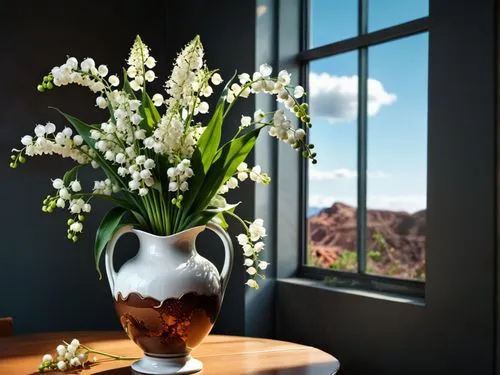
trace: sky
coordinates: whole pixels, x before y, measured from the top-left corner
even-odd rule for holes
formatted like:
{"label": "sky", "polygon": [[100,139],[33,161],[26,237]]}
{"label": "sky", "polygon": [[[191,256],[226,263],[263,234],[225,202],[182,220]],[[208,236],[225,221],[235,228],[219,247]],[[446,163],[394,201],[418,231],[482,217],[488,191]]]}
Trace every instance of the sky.
{"label": "sky", "polygon": [[[425,33],[370,47],[368,51],[368,100],[367,209],[385,209],[412,213],[426,208],[427,160],[427,100],[428,34]],[[309,168],[309,207],[326,207],[340,201],[357,207],[357,51],[331,57],[312,61],[310,66],[309,87],[309,102],[312,119],[311,140],[318,154],[318,164]],[[357,0],[311,0],[310,48],[356,36],[357,30]],[[369,31],[374,31],[428,15],[428,0],[369,0]]]}

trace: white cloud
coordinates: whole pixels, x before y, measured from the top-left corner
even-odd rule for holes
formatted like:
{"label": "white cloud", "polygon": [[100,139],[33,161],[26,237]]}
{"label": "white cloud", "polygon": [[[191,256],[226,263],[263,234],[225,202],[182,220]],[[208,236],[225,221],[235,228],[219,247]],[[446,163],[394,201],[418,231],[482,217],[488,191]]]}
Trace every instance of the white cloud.
{"label": "white cloud", "polygon": [[[357,172],[358,171],[346,168],[342,168],[326,171],[319,170],[312,167],[309,173],[309,179],[315,181],[337,180],[340,179],[350,179],[357,178]],[[368,171],[367,174],[368,178],[386,178],[390,176],[387,173],[380,171]]]}
{"label": "white cloud", "polygon": [[263,15],[267,12],[267,6],[263,5],[259,5],[256,9],[256,11],[257,17],[261,17]]}
{"label": "white cloud", "polygon": [[[426,208],[426,195],[412,194],[408,195],[367,195],[367,209],[377,209],[395,211],[403,211],[411,213],[422,210]],[[311,194],[309,197],[309,206],[314,207],[330,207],[333,203],[338,202],[344,203],[356,207],[357,205],[357,198],[354,196],[343,196]]]}
{"label": "white cloud", "polygon": [[[314,116],[327,118],[330,123],[355,120],[357,116],[358,82],[358,78],[356,75],[350,76],[341,76],[331,75],[325,72],[319,73],[311,72],[309,76],[309,90],[311,109],[311,114]],[[380,81],[370,78],[367,83],[368,87],[368,116],[374,116],[379,112],[382,106],[392,104],[396,99],[396,95],[386,91]]]}

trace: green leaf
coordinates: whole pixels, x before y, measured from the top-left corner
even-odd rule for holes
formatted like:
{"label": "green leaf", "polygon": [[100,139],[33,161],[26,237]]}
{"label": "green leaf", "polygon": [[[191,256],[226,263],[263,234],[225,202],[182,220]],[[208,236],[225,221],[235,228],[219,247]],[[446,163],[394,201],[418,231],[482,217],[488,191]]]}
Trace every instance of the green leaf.
{"label": "green leaf", "polygon": [[95,245],[94,250],[94,254],[96,269],[99,275],[99,279],[102,279],[102,274],[99,267],[99,262],[103,252],[106,245],[111,239],[113,235],[118,228],[124,216],[127,212],[129,211],[121,207],[113,207],[104,217],[100,224],[96,234]]}
{"label": "green leaf", "polygon": [[225,144],[222,148],[218,150],[216,157],[216,161],[212,166],[208,174],[210,175],[213,171],[216,178],[220,183],[217,188],[237,171],[237,168],[241,162],[243,162],[254,147],[258,136],[262,127],[253,130],[248,133]]}
{"label": "green leaf", "polygon": [[219,147],[221,136],[223,119],[224,109],[224,100],[219,105],[218,103],[216,110],[211,119],[197,143],[198,148],[200,152],[204,174],[208,171]]}
{"label": "green leaf", "polygon": [[126,92],[132,99],[136,99],[136,97],[135,93],[131,87],[129,82],[128,79],[127,73],[125,69],[123,69],[123,86],[122,90]]}
{"label": "green leaf", "polygon": [[151,99],[144,89],[142,92],[142,104],[140,109],[141,115],[143,118],[147,127],[152,128],[161,121],[161,117],[157,109],[154,105]]}
{"label": "green leaf", "polygon": [[[181,226],[184,228],[189,228],[189,223],[195,221],[193,216],[200,212],[204,211],[210,203],[212,199],[216,194],[221,185],[235,173],[240,163],[244,161],[253,148],[262,127],[253,130],[248,133],[225,144],[216,154],[216,160],[212,165],[202,183],[202,188],[195,194],[188,197],[195,200],[191,203],[189,200],[189,206],[185,207],[185,216],[183,216]],[[190,194],[193,194],[193,191],[189,190]]]}
{"label": "green leaf", "polygon": [[216,216],[219,220],[220,221],[219,224],[224,230],[227,230],[229,226],[229,225],[225,219],[224,213],[222,212],[221,212],[216,215]]}

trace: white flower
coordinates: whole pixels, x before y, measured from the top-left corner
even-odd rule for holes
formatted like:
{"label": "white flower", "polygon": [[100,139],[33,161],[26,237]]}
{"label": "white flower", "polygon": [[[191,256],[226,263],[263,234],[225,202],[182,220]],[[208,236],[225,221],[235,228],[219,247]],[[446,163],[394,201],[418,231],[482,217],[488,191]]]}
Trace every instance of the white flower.
{"label": "white flower", "polygon": [[240,245],[244,245],[248,243],[248,236],[245,234],[239,234],[237,237],[238,242]]}
{"label": "white flower", "polygon": [[300,128],[295,131],[295,139],[299,141],[300,141],[305,138],[306,133],[304,129],[303,129]]}
{"label": "white flower", "polygon": [[148,188],[142,187],[144,188],[140,188],[139,190],[139,194],[140,196],[144,196],[148,194]]}
{"label": "white flower", "polygon": [[67,366],[65,361],[59,361],[57,364],[57,368],[61,371],[62,371],[66,370]]}
{"label": "white flower", "polygon": [[68,351],[67,351],[64,356],[64,360],[65,358],[68,361],[75,357],[74,353],[72,353]]}
{"label": "white flower", "polygon": [[265,261],[260,261],[258,265],[258,268],[262,269],[260,270],[264,270],[268,267],[269,263]]}
{"label": "white flower", "polygon": [[73,143],[77,146],[78,146],[82,145],[83,141],[83,138],[79,135],[75,135],[73,138]]}
{"label": "white flower", "polygon": [[262,251],[265,245],[263,245],[265,244],[261,241],[258,242],[254,244],[254,249],[256,253],[258,253]]}
{"label": "white flower", "polygon": [[45,354],[43,357],[42,362],[52,362],[53,360],[53,359],[52,355],[48,354]]}
{"label": "white flower", "polygon": [[59,191],[59,195],[62,199],[67,200],[71,198],[71,196],[67,189],[65,188],[61,188]]}
{"label": "white flower", "polygon": [[234,177],[230,177],[226,184],[227,184],[228,188],[230,189],[234,189],[238,187],[238,180]]}
{"label": "white flower", "polygon": [[153,159],[148,159],[146,160],[145,160],[144,164],[144,168],[149,169],[153,169],[155,167],[155,163]]}
{"label": "white flower", "polygon": [[56,206],[60,208],[65,208],[65,200],[61,198],[58,198],[56,202]]}
{"label": "white flower", "polygon": [[60,356],[64,356],[66,352],[66,347],[63,345],[58,345],[56,349],[57,354]]}
{"label": "white flower", "polygon": [[75,357],[70,360],[70,366],[74,367],[78,367],[81,366],[81,363],[78,357]]}
{"label": "white flower", "polygon": [[48,122],[45,126],[45,133],[48,134],[52,134],[56,131],[56,127],[54,123]]}
{"label": "white flower", "polygon": [[243,248],[244,256],[249,257],[254,256],[255,252],[254,249],[251,244],[248,243],[242,246]]}
{"label": "white flower", "polygon": [[240,121],[241,123],[241,127],[244,128],[249,127],[252,121],[252,120],[250,116],[242,116]]}
{"label": "white flower", "polygon": [[178,182],[170,182],[169,185],[168,190],[173,192],[177,191],[179,187],[177,183]]}
{"label": "white flower", "polygon": [[130,190],[136,190],[140,188],[140,182],[136,180],[132,180],[128,182],[128,187],[129,185]]}
{"label": "white flower", "polygon": [[108,73],[109,71],[107,66],[105,65],[100,65],[98,68],[98,72],[100,76],[105,77]]}
{"label": "white flower", "polygon": [[246,285],[252,288],[258,289],[258,287],[259,287],[257,282],[253,279],[249,279],[246,283]]}
{"label": "white flower", "polygon": [[119,152],[121,153],[116,154],[115,159],[116,162],[120,164],[124,163],[126,159],[126,157],[123,153]]}
{"label": "white flower", "polygon": [[304,94],[304,88],[301,86],[296,86],[294,90],[293,96],[298,99],[302,97]]}
{"label": "white flower", "polygon": [[143,118],[137,113],[136,113],[132,115],[130,119],[133,124],[136,125],[140,124],[140,122],[141,122]]}
{"label": "white flower", "polygon": [[145,62],[146,67],[150,69],[154,68],[156,65],[156,61],[153,56],[148,56]]}
{"label": "white flower", "polygon": [[289,84],[291,79],[290,78],[291,75],[285,70],[281,70],[278,74],[278,82],[285,86]]}
{"label": "white flower", "polygon": [[73,133],[73,130],[70,128],[67,127],[63,129],[62,133],[67,137],[71,137]]}
{"label": "white flower", "polygon": [[77,349],[80,345],[80,344],[79,340],[75,338],[75,339],[72,340],[70,344],[76,347]]}
{"label": "white flower", "polygon": [[96,104],[99,108],[104,109],[107,107],[107,103],[106,99],[101,96],[98,96],[96,99]]}
{"label": "white flower", "polygon": [[243,162],[238,165],[237,170],[238,172],[247,171],[248,169],[248,167],[247,163]]}
{"label": "white flower", "polygon": [[[74,222],[74,223],[70,225],[70,230],[74,232],[81,232],[83,228],[83,227],[82,223],[78,222]],[[70,349],[73,350],[73,348],[76,352],[76,348],[72,345],[70,345],[69,344],[68,349],[69,352],[74,354],[74,350],[72,353],[70,350]]]}
{"label": "white flower", "polygon": [[261,167],[258,165],[257,165],[253,167],[250,173],[250,179],[253,181],[257,181],[261,172]]}
{"label": "white flower", "polygon": [[263,220],[261,219],[257,219],[249,226],[250,238],[253,242],[257,241],[261,238],[265,236],[266,236],[266,230],[264,226],[263,228]]}
{"label": "white flower", "polygon": [[145,74],[145,78],[148,82],[152,82],[156,77],[154,71],[150,70],[148,70]]}
{"label": "white flower", "polygon": [[189,186],[187,181],[184,181],[180,184],[179,189],[179,190],[183,192],[189,190]]}
{"label": "white flower", "polygon": [[89,203],[85,203],[82,207],[82,211],[88,213],[91,211],[91,205]]}
{"label": "white flower", "polygon": [[36,136],[39,137],[43,137],[45,134],[46,133],[45,126],[41,125],[36,125],[34,131]]}
{"label": "white flower", "polygon": [[109,83],[113,86],[118,86],[120,82],[118,77],[115,75],[111,75],[108,80],[109,80]]}
{"label": "white flower", "polygon": [[25,146],[31,145],[33,141],[32,137],[28,135],[26,135],[21,138],[21,143]]}
{"label": "white flower", "polygon": [[266,78],[270,76],[272,72],[272,67],[268,64],[261,64],[259,68],[259,71],[262,76],[262,77]]}
{"label": "white flower", "polygon": [[162,95],[158,93],[157,93],[153,95],[152,100],[154,105],[158,107],[162,105],[164,101],[164,99]]}
{"label": "white flower", "polygon": [[265,113],[261,110],[259,109],[254,112],[254,120],[255,122],[259,122],[263,120],[265,116]]}
{"label": "white flower", "polygon": [[52,184],[55,190],[56,189],[58,190],[64,187],[64,184],[62,179],[58,178],[52,181],[54,182]]}
{"label": "white flower", "polygon": [[78,67],[78,61],[75,57],[71,57],[67,59],[66,64],[71,70],[73,70]]}
{"label": "white flower", "polygon": [[244,262],[244,266],[248,267],[252,266],[254,262],[253,261],[251,258],[246,258]]}
{"label": "white flower", "polygon": [[201,102],[198,107],[199,112],[203,114],[207,113],[209,109],[209,107],[208,103],[204,102]]}
{"label": "white flower", "polygon": [[75,192],[78,192],[82,190],[81,185],[79,181],[77,180],[75,180],[70,183],[70,185],[71,189]]}
{"label": "white flower", "polygon": [[146,156],[144,155],[140,155],[138,156],[137,156],[135,160],[137,164],[141,165],[144,164],[146,160]]}
{"label": "white flower", "polygon": [[211,78],[211,80],[212,84],[217,85],[218,85],[224,81],[219,73],[214,73]]}
{"label": "white flower", "polygon": [[249,267],[246,272],[250,275],[255,275],[257,272],[256,268],[254,267]]}
{"label": "white flower", "polygon": [[248,177],[248,173],[246,172],[239,172],[237,175],[237,177],[241,182],[245,181]]}
{"label": "white flower", "polygon": [[243,85],[251,80],[251,79],[248,73],[243,73],[239,75],[238,76],[240,83],[241,84]]}
{"label": "white flower", "polygon": [[85,58],[81,63],[81,70],[85,72],[89,72],[92,68],[95,68],[95,63],[93,59],[91,58]]}

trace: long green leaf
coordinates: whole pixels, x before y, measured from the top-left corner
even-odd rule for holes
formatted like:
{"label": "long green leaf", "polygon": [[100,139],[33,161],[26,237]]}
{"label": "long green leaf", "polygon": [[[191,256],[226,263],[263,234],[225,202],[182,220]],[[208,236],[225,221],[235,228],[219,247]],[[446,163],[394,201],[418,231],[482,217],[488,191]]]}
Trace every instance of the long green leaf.
{"label": "long green leaf", "polygon": [[261,128],[257,128],[244,135],[233,140],[225,144],[216,154],[216,160],[212,165],[207,174],[203,182],[203,194],[196,194],[195,200],[191,205],[183,218],[181,226],[188,229],[189,222],[193,221],[193,215],[200,212],[204,211],[207,207],[212,199],[216,194],[221,185],[235,173],[239,164],[245,160],[254,147]]}
{"label": "long green leaf", "polygon": [[127,93],[130,97],[132,99],[136,99],[136,97],[135,93],[131,87],[129,82],[128,79],[127,72],[124,68],[123,70],[123,85],[122,90]]}
{"label": "long green leaf", "polygon": [[219,147],[221,137],[224,109],[224,102],[222,102],[217,106],[216,110],[207,126],[197,142],[197,146],[200,151],[204,174],[208,171]]}
{"label": "long green leaf", "polygon": [[145,90],[143,90],[142,95],[142,104],[140,109],[141,115],[143,118],[147,127],[151,129],[152,128],[161,121],[161,117],[157,109],[154,105],[151,99]]}
{"label": "long green leaf", "polygon": [[113,235],[118,228],[124,216],[127,212],[129,211],[121,207],[113,207],[104,217],[100,224],[96,234],[95,245],[94,250],[94,254],[96,269],[99,275],[99,279],[102,279],[102,274],[100,270],[99,263],[101,257],[103,252],[106,245],[111,239]]}

